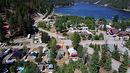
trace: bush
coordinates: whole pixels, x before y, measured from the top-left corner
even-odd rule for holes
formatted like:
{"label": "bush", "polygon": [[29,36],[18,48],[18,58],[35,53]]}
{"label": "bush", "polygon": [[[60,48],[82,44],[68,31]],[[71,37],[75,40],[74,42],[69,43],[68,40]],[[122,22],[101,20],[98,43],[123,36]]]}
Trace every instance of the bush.
{"label": "bush", "polygon": [[83,51],[83,46],[81,45],[79,45],[77,49],[78,55],[81,59],[82,58],[84,54]]}
{"label": "bush", "polygon": [[39,28],[46,29],[47,27],[45,22],[44,21],[40,21],[39,23],[38,21],[38,26]]}
{"label": "bush", "polygon": [[40,62],[42,62],[42,58],[41,57],[37,57],[36,59],[35,57],[35,61],[39,63]]}
{"label": "bush", "polygon": [[100,37],[97,35],[95,35],[94,38],[94,40],[100,40]]}
{"label": "bush", "polygon": [[104,36],[101,32],[99,35],[100,40],[104,40]]}
{"label": "bush", "polygon": [[130,39],[126,42],[126,46],[130,49]]}

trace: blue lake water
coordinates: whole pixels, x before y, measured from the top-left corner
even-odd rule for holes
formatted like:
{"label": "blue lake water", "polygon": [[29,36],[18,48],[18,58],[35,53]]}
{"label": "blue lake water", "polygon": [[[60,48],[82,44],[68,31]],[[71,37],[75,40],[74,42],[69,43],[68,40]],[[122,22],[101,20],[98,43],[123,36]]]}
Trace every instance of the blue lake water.
{"label": "blue lake water", "polygon": [[112,16],[118,15],[120,19],[123,17],[128,18],[126,19],[130,18],[130,12],[128,12],[120,10],[107,7],[97,5],[84,3],[75,3],[75,5],[74,6],[66,7],[57,7],[54,9],[54,13],[57,13],[66,15],[79,16],[83,16],[81,17],[86,16],[91,16],[96,18],[96,19],[100,18],[104,18],[111,19],[114,17]]}

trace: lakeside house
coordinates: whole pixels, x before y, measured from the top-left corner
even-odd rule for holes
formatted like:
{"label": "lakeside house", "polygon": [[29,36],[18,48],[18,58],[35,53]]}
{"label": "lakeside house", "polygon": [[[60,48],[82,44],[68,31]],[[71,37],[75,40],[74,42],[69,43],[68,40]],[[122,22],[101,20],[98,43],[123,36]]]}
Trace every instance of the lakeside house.
{"label": "lakeside house", "polygon": [[115,28],[111,28],[107,30],[111,35],[117,34],[119,31],[119,30]]}
{"label": "lakeside house", "polygon": [[88,35],[92,34],[88,29],[88,27],[78,27],[80,28],[72,27],[74,28],[70,27],[68,33],[69,34],[71,34],[75,32],[79,33],[81,35]]}
{"label": "lakeside house", "polygon": [[[100,29],[104,29],[105,26],[103,25],[99,25],[98,28]],[[111,29],[112,28],[111,25],[106,25],[106,29]]]}
{"label": "lakeside house", "polygon": [[78,60],[78,54],[76,50],[72,47],[68,49],[68,50],[70,57],[71,60],[76,61]]}
{"label": "lakeside house", "polygon": [[59,49],[57,53],[57,54],[56,58],[59,59],[63,58],[65,55],[65,53],[63,49]]}
{"label": "lakeside house", "polygon": [[129,36],[130,34],[129,32],[125,31],[120,31],[120,32],[116,34],[120,37]]}
{"label": "lakeside house", "polygon": [[129,25],[126,29],[127,32],[130,32],[130,27]]}
{"label": "lakeside house", "polygon": [[76,50],[72,47],[73,48],[69,48],[68,51],[70,55],[70,57],[77,57],[78,55]]}

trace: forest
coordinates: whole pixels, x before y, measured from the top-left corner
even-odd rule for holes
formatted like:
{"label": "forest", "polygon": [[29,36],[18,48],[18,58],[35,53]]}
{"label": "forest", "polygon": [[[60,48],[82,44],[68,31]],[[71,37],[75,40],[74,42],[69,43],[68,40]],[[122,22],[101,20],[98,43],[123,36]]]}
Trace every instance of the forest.
{"label": "forest", "polygon": [[103,4],[108,4],[108,6],[117,8],[122,9],[130,9],[130,0],[76,0],[78,1],[82,1],[92,3],[96,3],[94,2],[101,1],[97,4],[105,5]]}
{"label": "forest", "polygon": [[17,36],[26,36],[28,34],[33,34],[35,32],[36,28],[33,27],[34,21],[32,17],[36,15],[38,13],[46,14],[45,13],[47,12],[49,14],[52,12],[54,7],[57,6],[63,6],[72,4],[73,0],[0,0],[0,42],[4,41],[5,39],[10,38],[8,39],[15,38]]}

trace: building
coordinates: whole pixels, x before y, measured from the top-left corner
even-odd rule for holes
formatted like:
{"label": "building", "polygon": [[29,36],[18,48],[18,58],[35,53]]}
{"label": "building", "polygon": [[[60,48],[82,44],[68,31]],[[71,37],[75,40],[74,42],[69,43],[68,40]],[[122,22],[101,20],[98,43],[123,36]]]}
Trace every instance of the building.
{"label": "building", "polygon": [[73,61],[77,61],[78,59],[78,55],[77,51],[73,48],[69,48],[68,50],[70,57],[69,58]]}
{"label": "building", "polygon": [[53,73],[54,69],[54,65],[52,64],[48,64],[48,68],[49,72],[47,73]]}
{"label": "building", "polygon": [[119,30],[115,28],[111,28],[107,30],[109,33],[109,34],[113,35],[118,33],[119,31]]}
{"label": "building", "polygon": [[130,34],[130,32],[124,31],[120,31],[120,32],[116,34],[120,37],[129,36]]}
{"label": "building", "polygon": [[63,58],[65,54],[64,50],[60,49],[59,48],[56,58],[59,59]]}
{"label": "building", "polygon": [[130,26],[125,29],[127,30],[125,31],[130,32]]}
{"label": "building", "polygon": [[81,35],[88,35],[92,34],[88,29],[88,27],[79,27],[78,29],[74,27],[75,28],[69,28],[68,34],[71,34],[75,32],[79,33]]}
{"label": "building", "polygon": [[72,47],[73,48],[69,48],[68,51],[70,55],[70,57],[77,57],[78,55],[76,50]]}

